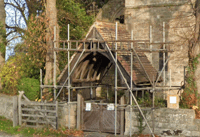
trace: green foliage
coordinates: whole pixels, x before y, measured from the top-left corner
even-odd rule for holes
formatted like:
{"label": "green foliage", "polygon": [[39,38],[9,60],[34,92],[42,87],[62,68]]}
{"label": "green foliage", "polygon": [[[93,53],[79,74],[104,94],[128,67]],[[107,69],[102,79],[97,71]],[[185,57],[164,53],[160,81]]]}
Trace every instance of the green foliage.
{"label": "green foliage", "polygon": [[15,57],[11,57],[1,69],[0,74],[2,84],[3,88],[3,92],[6,93],[13,94],[17,94],[17,92],[16,87],[21,76],[22,75],[20,69],[21,71],[21,67],[22,66],[18,65],[18,60],[21,60],[22,59],[21,56],[17,56]]}
{"label": "green foliage", "polygon": [[67,24],[70,24],[70,39],[82,39],[85,35],[88,30],[89,26],[90,27],[94,20],[93,17],[90,16],[86,14],[85,8],[82,7],[82,5],[74,0],[57,0],[57,9],[59,9],[58,12],[58,21],[60,28],[60,38],[63,39],[67,39]]}
{"label": "green foliage", "polygon": [[[90,27],[94,21],[94,17],[92,16],[87,15],[85,10],[84,5],[81,4],[74,0],[57,0],[57,9],[59,9],[58,12],[58,23],[60,27],[60,38],[65,40],[68,38],[67,33],[68,31],[67,24],[70,24],[70,39],[77,40],[83,39],[85,36]],[[67,63],[66,52],[59,52],[58,56],[59,64],[59,69],[62,70],[65,66]]]}
{"label": "green foliage", "polygon": [[[146,127],[146,123],[144,123],[144,119],[141,114],[142,113],[138,112],[137,118],[139,125],[137,126],[138,130],[138,134],[141,134],[145,128]],[[147,111],[143,111],[144,116],[146,117]]]}
{"label": "green foliage", "polygon": [[[17,94],[18,92],[17,85],[19,84],[20,80],[21,79],[27,77],[31,78],[36,79],[39,81],[39,69],[35,64],[35,63],[28,59],[30,58],[23,53],[20,54],[16,53],[16,55],[12,57],[11,56],[8,60],[0,70],[0,76],[2,80],[1,82],[2,84],[3,89],[2,91],[3,93],[12,94]],[[25,89],[24,91],[26,92]]]}
{"label": "green foliage", "polygon": [[200,56],[200,54],[196,56],[196,57],[189,60],[189,66],[187,68],[187,72],[185,80],[186,82],[184,92],[183,92],[181,97],[182,97],[181,101],[180,102],[180,107],[183,108],[192,108],[192,106],[196,106],[197,104],[199,99],[197,98],[198,94],[196,82],[195,76],[195,72],[197,68],[197,64],[200,62],[198,60]]}
{"label": "green foliage", "polygon": [[31,16],[29,19],[28,24],[27,22],[28,29],[24,34],[22,38],[23,38],[23,43],[19,44],[15,47],[15,52],[22,54],[26,58],[23,63],[28,62],[27,67],[31,68],[31,67],[35,66],[34,69],[37,68],[39,68],[38,69],[43,67],[45,62],[46,62],[46,55],[47,51],[46,40],[46,34],[45,30],[47,27],[48,23],[44,16],[45,15],[41,15],[36,17],[35,16]]}
{"label": "green foliage", "polygon": [[[144,98],[137,98],[138,104],[139,104],[143,107],[152,107],[153,103],[153,100],[150,93],[149,92],[145,92]],[[162,98],[158,97],[155,95],[154,104],[155,107],[166,107],[167,103],[165,102],[167,101]]]}
{"label": "green foliage", "polygon": [[26,96],[31,100],[33,100],[33,101],[37,98],[39,98],[40,92],[40,84],[38,79],[28,78],[22,78],[19,82],[18,86],[17,87],[19,91],[24,91]]}
{"label": "green foliage", "polygon": [[6,38],[7,36],[6,35],[6,31],[5,27],[1,21],[0,24],[0,52],[1,52],[3,57],[5,57],[5,54],[7,42]]}

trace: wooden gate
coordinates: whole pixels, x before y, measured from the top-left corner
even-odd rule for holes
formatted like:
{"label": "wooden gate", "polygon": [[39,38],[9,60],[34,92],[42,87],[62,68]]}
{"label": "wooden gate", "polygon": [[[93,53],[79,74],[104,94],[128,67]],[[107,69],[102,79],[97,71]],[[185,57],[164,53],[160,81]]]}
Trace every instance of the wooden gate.
{"label": "wooden gate", "polygon": [[[107,132],[114,133],[115,131],[115,111],[111,109],[110,110],[108,106],[111,104],[89,103],[84,103],[82,108],[82,130],[92,131]],[[118,109],[117,112],[117,118],[116,133],[120,133],[120,129],[123,123],[121,123],[121,112],[124,112],[124,109]],[[113,105],[114,107],[114,104],[110,105],[112,106]]]}
{"label": "wooden gate", "polygon": [[[22,94],[20,95],[19,96],[19,125],[23,125],[29,127],[47,126],[49,126],[49,125],[56,129],[58,128],[58,123],[57,125],[58,117],[58,103],[57,101],[53,103],[39,102],[31,101],[26,98],[27,97]],[[23,96],[25,100],[20,99],[22,98]]]}

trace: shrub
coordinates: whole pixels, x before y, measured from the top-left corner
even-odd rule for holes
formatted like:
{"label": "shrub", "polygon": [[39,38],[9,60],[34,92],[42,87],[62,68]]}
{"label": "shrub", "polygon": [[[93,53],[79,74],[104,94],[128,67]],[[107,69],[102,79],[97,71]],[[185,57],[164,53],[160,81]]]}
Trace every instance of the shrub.
{"label": "shrub", "polygon": [[21,67],[17,65],[18,60],[22,59],[21,58],[21,56],[18,56],[18,58],[16,57],[17,58],[12,57],[6,62],[0,70],[0,74],[1,82],[3,89],[3,93],[12,94],[17,94],[17,89],[16,87],[21,76]]}
{"label": "shrub", "polygon": [[40,92],[40,88],[39,84],[40,84],[38,79],[30,78],[22,78],[20,81],[18,86],[17,87],[19,91],[24,91],[26,96],[31,100],[36,100],[34,99],[39,98]]}

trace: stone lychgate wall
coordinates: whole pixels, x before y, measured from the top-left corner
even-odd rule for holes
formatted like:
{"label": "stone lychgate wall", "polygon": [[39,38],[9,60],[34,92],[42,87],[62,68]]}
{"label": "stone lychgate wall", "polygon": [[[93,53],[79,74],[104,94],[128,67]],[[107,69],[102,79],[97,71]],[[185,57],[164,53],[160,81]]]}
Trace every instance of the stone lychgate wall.
{"label": "stone lychgate wall", "polygon": [[3,116],[10,120],[14,119],[13,118],[13,97],[15,96],[9,96],[2,94],[0,94],[0,116]]}
{"label": "stone lychgate wall", "polygon": [[[195,119],[195,114],[194,110],[190,109],[173,109],[162,108],[158,109],[155,109],[154,114],[153,116],[152,114],[152,110],[150,109],[143,110],[149,124],[153,131],[153,124],[154,126],[154,133],[159,136],[163,135],[163,136],[167,135],[194,136],[200,136],[200,121],[199,119]],[[132,134],[138,133],[139,129],[140,122],[139,121],[139,113],[137,109],[133,109],[132,113],[132,117],[130,114],[131,114],[130,110],[130,106],[126,108],[125,117],[126,117],[125,122],[125,135],[130,135],[130,130],[132,130]],[[144,129],[142,133],[145,134],[150,134],[150,132],[144,121],[142,121],[142,122]],[[130,115],[132,120],[132,127],[130,127]]]}

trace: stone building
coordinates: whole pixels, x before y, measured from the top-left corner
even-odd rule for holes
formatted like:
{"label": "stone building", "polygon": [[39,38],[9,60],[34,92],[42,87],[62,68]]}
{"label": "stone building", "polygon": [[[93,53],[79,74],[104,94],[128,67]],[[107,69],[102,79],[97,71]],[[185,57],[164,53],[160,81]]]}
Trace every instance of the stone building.
{"label": "stone building", "polygon": [[[163,64],[163,60],[167,60],[168,56],[170,56],[170,59],[165,69],[165,77],[163,73],[163,76],[166,86],[182,86],[184,81],[184,68],[188,63],[188,57],[187,48],[188,42],[191,37],[194,33],[194,28],[195,20],[193,8],[194,6],[194,1],[184,0],[129,0],[110,0],[102,9],[101,13],[97,16],[97,20],[102,20],[111,22],[115,22],[116,19],[125,24],[127,29],[129,32],[133,31],[134,36],[134,40],[149,40],[153,43],[161,43],[159,44],[153,44],[147,48],[159,49],[164,47],[173,50],[174,52],[166,54],[160,53],[153,53],[147,54],[149,59],[155,68],[159,71],[161,71]],[[164,42],[172,44],[161,44]]]}
{"label": "stone building", "polygon": [[[94,39],[105,40],[109,36],[109,40],[115,40],[115,24],[114,24],[117,20],[123,25],[123,29],[118,29],[121,31],[125,30],[127,34],[119,32],[119,39],[123,40],[123,37],[130,40],[131,34],[129,33],[133,32],[133,40],[149,41],[152,44],[146,44],[142,43],[138,44],[140,49],[148,49],[152,50],[159,49],[166,49],[174,51],[166,53],[162,52],[145,52],[146,58],[147,56],[149,62],[157,72],[161,71],[166,61],[168,62],[162,74],[162,81],[161,85],[168,86],[179,87],[184,84],[184,69],[188,62],[188,43],[194,33],[194,28],[195,20],[193,8],[195,2],[186,0],[122,0],[109,0],[100,11],[95,19],[97,20],[91,28],[86,37],[86,40],[93,38],[93,30],[97,29]],[[94,71],[86,70],[93,67],[91,65],[87,65],[84,67],[80,67],[89,62],[87,61],[79,65],[80,71],[79,76],[72,76],[75,77],[80,77],[80,79],[89,78],[88,73]],[[60,74],[58,80],[61,84],[68,74],[66,72],[67,68]],[[168,90],[168,93],[177,93],[177,90]],[[129,73],[125,66],[120,62],[127,74]],[[149,72],[148,67],[145,67],[146,71]],[[105,27],[100,29],[99,25]],[[157,77],[155,74],[151,79]],[[110,30],[108,25],[112,26]],[[100,76],[95,76],[93,77],[97,78]],[[126,80],[130,80],[128,76]],[[101,37],[97,36],[98,33]],[[114,69],[110,71],[114,71]]]}

